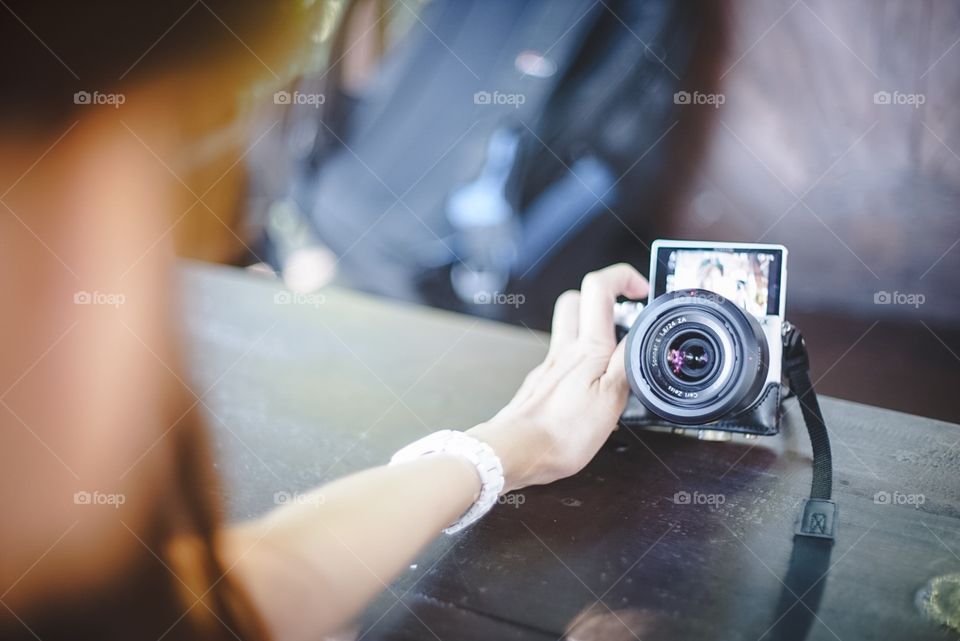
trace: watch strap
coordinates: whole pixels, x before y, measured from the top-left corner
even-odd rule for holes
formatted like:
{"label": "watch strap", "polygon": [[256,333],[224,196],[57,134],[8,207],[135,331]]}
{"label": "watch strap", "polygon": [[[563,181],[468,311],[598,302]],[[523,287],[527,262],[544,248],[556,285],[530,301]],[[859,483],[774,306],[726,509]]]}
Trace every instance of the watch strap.
{"label": "watch strap", "polygon": [[454,534],[474,523],[492,509],[504,487],[504,475],[502,463],[492,448],[486,443],[462,432],[451,430],[442,430],[428,435],[404,447],[395,453],[390,461],[391,465],[408,462],[430,454],[439,453],[449,454],[463,458],[472,464],[476,470],[481,481],[481,491],[475,502],[455,523],[444,529],[445,534]]}

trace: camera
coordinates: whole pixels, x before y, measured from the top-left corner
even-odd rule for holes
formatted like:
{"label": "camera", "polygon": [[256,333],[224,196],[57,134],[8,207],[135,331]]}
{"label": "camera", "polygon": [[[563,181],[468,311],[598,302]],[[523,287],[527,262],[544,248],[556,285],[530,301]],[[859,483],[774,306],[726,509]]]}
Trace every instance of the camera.
{"label": "camera", "polygon": [[632,302],[618,303],[613,314],[619,337],[626,335],[625,367],[632,394],[621,420],[626,426],[694,430],[701,439],[729,440],[734,432],[750,436],[773,435],[779,432],[784,341],[789,326],[784,317],[787,249],[781,245],[765,244],[659,240],[652,245],[650,273],[651,292],[647,306]]}
{"label": "camera", "polygon": [[619,339],[626,335],[625,370],[632,392],[620,421],[624,426],[695,433],[705,440],[731,440],[734,432],[753,437],[778,434],[780,428],[782,381],[785,377],[800,407],[811,444],[813,470],[809,499],[804,500],[794,533],[806,541],[803,554],[810,559],[810,538],[832,543],[836,534],[837,507],[832,498],[833,472],[829,435],[809,372],[809,357],[801,332],[784,319],[787,251],[783,245],[657,240],[651,248],[649,304],[625,301],[614,305],[614,322]]}

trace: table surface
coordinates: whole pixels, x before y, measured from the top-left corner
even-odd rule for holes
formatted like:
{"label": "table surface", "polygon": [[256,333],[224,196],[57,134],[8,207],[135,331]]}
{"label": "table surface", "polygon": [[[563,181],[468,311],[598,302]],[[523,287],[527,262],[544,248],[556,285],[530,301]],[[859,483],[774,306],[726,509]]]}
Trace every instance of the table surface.
{"label": "table surface", "polygon": [[[668,434],[619,430],[582,473],[549,486],[526,488],[461,535],[439,538],[372,604],[346,638],[381,639],[577,639],[720,639],[756,641],[762,638],[857,639],[956,639],[958,634],[922,615],[918,596],[934,577],[960,572],[960,426],[824,397],[822,403],[833,441],[839,533],[816,599],[786,589],[794,521],[810,480],[809,444],[795,402],[788,400],[783,435],[718,444]],[[546,336],[528,330],[332,289],[302,298],[283,292],[276,282],[232,268],[186,263],[183,268],[185,330],[194,384],[207,402],[218,468],[225,481],[225,502],[231,519],[254,517],[275,506],[275,493],[303,491],[353,471],[384,463],[399,446],[439,428],[465,428],[488,418],[508,400],[528,370],[545,355]],[[694,499],[686,503],[675,498],[684,491]]]}

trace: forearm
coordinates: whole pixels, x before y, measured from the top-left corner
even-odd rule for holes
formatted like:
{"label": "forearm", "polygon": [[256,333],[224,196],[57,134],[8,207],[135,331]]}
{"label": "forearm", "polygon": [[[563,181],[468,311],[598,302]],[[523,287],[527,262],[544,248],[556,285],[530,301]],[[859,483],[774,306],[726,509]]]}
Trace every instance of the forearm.
{"label": "forearm", "polygon": [[370,469],[322,487],[303,500],[276,510],[260,520],[231,529],[225,534],[222,554],[232,576],[247,590],[274,638],[284,640],[317,638],[318,634],[338,628],[356,614],[379,591],[389,584],[423,547],[469,508],[480,491],[479,477],[470,462],[448,455],[432,455],[407,464]]}
{"label": "forearm", "polygon": [[[226,565],[248,590],[274,637],[283,641],[315,638],[349,621],[378,591],[384,588],[441,529],[454,523],[477,499],[482,485],[477,469],[464,458],[434,454],[406,464],[367,471],[318,489],[316,505],[308,501],[278,510],[264,519],[228,532],[221,550]],[[613,327],[613,305],[619,294],[637,299],[647,296],[647,282],[629,265],[616,265],[584,277],[582,293],[566,292],[556,303],[548,358],[528,376],[510,403],[492,419],[467,431],[493,449],[503,466],[504,491],[549,482],[572,475],[587,464],[616,426],[629,392],[624,365],[624,342],[617,342]]]}

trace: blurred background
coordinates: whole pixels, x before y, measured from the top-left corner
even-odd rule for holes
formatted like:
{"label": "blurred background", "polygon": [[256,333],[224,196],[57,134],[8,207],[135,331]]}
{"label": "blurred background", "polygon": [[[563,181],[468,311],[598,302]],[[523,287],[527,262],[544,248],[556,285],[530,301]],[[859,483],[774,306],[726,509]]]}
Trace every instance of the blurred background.
{"label": "blurred background", "polygon": [[555,297],[592,269],[624,260],[647,272],[650,242],[658,237],[786,244],[790,252],[786,316],[803,329],[811,350],[815,384],[822,393],[960,423],[960,405],[951,397],[960,382],[960,112],[960,5],[950,0],[757,0],[689,2],[630,0],[349,0],[331,3],[329,25],[318,35],[307,73],[257,107],[259,123],[245,155],[240,200],[217,203],[231,218],[193,216],[180,231],[183,255],[273,273],[299,292],[330,284],[546,330]]}

